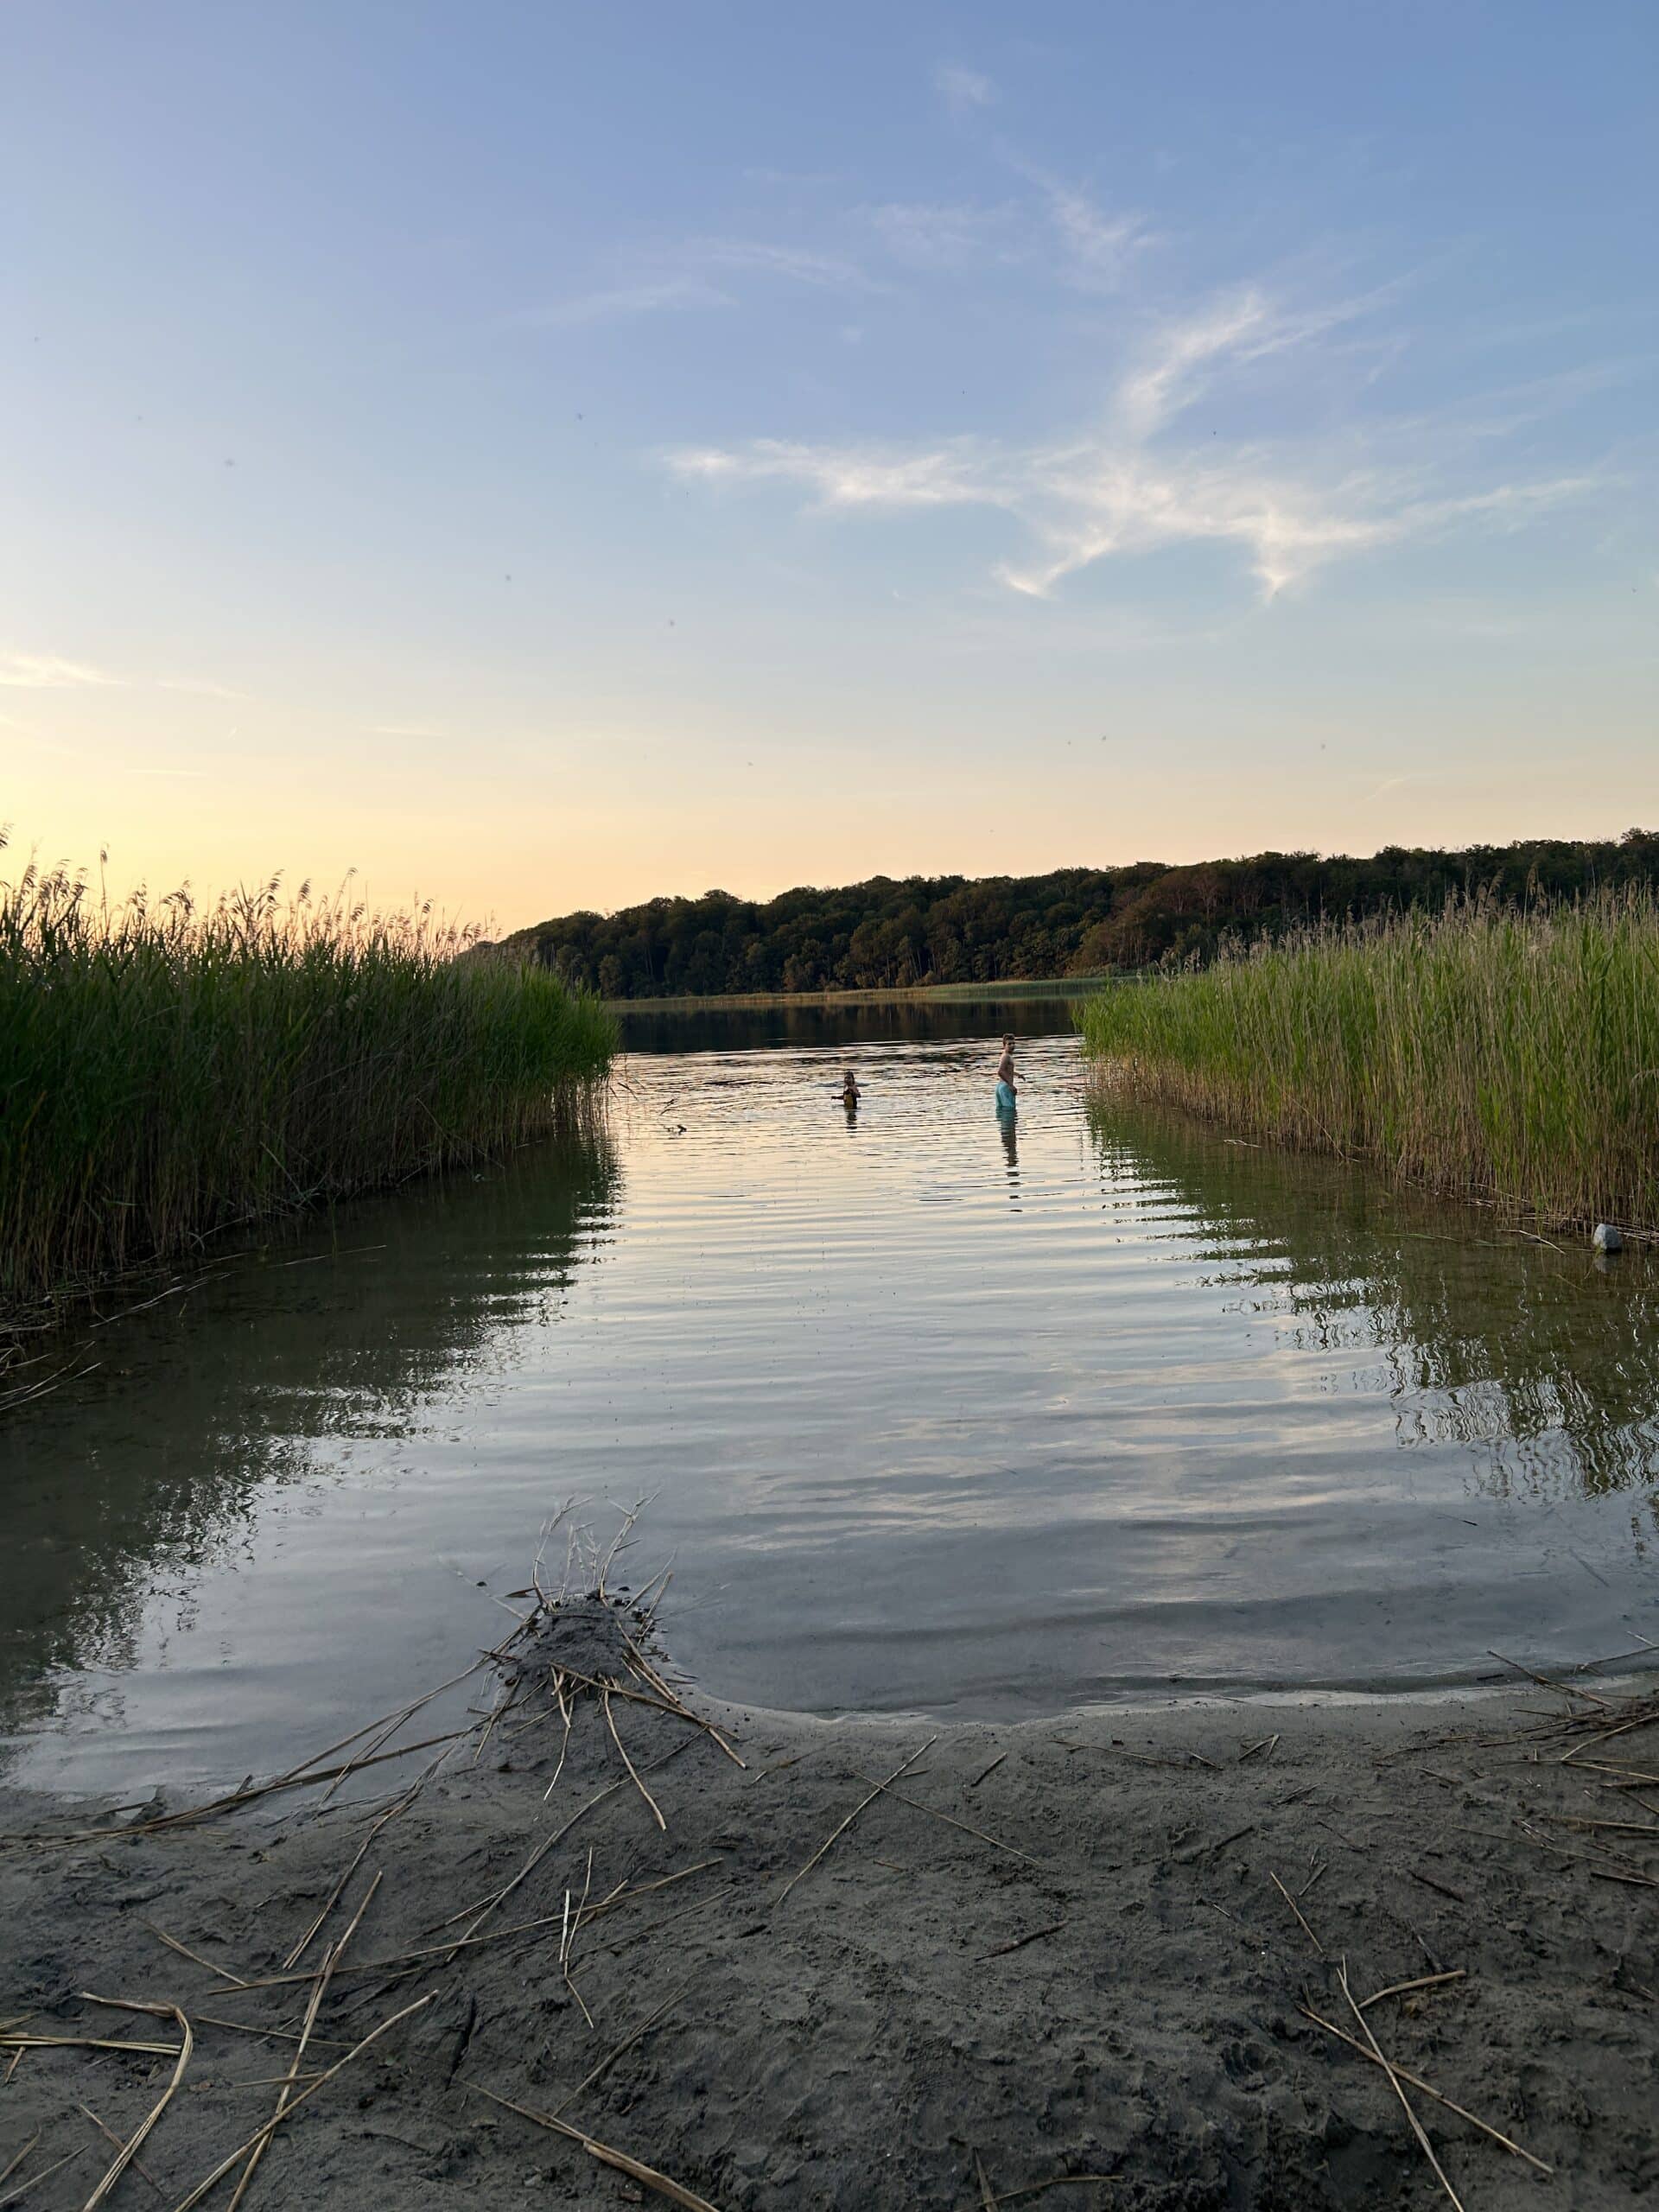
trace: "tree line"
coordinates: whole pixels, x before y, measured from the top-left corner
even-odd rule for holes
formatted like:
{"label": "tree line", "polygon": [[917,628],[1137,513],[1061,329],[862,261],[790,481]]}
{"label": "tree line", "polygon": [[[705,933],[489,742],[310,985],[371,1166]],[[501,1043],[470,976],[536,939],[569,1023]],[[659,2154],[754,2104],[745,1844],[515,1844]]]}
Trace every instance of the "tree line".
{"label": "tree line", "polygon": [[1659,883],[1659,832],[1632,830],[1616,841],[1535,840],[1454,850],[1389,846],[1368,858],[1279,851],[1174,867],[1154,861],[1023,877],[878,877],[840,888],[799,887],[760,902],[713,889],[699,898],[660,898],[607,915],[578,911],[514,933],[499,949],[533,958],[610,999],[914,987],[927,984],[1067,977],[1209,959],[1224,943],[1248,941],[1327,918],[1355,918],[1392,909],[1441,907],[1450,899],[1485,894],[1510,903],[1571,899],[1592,888]]}

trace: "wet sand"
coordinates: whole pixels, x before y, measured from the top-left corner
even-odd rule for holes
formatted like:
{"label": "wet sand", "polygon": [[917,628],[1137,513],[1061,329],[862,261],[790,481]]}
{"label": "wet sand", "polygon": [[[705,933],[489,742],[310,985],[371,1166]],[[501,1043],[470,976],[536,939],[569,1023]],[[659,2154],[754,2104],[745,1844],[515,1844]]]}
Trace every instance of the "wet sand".
{"label": "wet sand", "polygon": [[[253,2207],[507,2207],[536,2192],[563,2204],[874,2209],[1017,2202],[1180,2212],[1447,2203],[1387,2074],[1305,2014],[1367,2039],[1346,1998],[1420,1983],[1363,2011],[1381,2050],[1555,2170],[1549,2178],[1419,2089],[1408,2092],[1449,2183],[1471,2212],[1549,2202],[1580,2212],[1649,2202],[1659,2187],[1659,1796],[1605,1768],[1659,1772],[1659,1727],[1597,1745],[1548,1719],[1566,1701],[1543,1688],[1462,1701],[1119,1709],[1008,1726],[836,1721],[690,1701],[691,1720],[635,1665],[626,1612],[588,1599],[555,1609],[509,1657],[498,1694],[512,1700],[410,1795],[419,1758],[353,1777],[352,1802],[285,1794],[183,1826],[12,1792],[0,1811],[0,2006],[8,2033],[179,2042],[175,2016],[94,2006],[79,1992],[179,2010],[194,2038],[178,2088],[108,2201],[174,2207],[271,2115],[315,1998],[302,2079],[343,2060],[274,2133],[245,2200]],[[124,2140],[168,2087],[173,2056],[30,2046],[0,2092],[0,2167],[29,2212],[85,2205],[116,2153],[89,2113]],[[285,1965],[363,1847],[353,1872],[296,1967]],[[316,1974],[368,1898],[319,1999]],[[229,2206],[234,2169],[209,2200]]]}

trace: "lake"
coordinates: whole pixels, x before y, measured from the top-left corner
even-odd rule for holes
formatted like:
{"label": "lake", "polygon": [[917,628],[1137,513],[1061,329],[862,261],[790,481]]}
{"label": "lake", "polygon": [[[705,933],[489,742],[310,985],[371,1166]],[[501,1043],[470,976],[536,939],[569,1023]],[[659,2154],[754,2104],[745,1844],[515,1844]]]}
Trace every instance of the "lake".
{"label": "lake", "polygon": [[[1659,1268],[1505,1233],[1487,1215],[1387,1190],[1360,1168],[1248,1147],[1171,1116],[1089,1097],[1063,1003],[1027,1001],[636,1017],[604,1133],[349,1207],[148,1311],[77,1336],[97,1366],[0,1421],[0,1714],[13,1779],[80,1789],[229,1782],[281,1766],[448,1675],[504,1632],[550,1516],[575,1501],[546,1551],[550,1580],[611,1541],[623,1508],[649,1499],[611,1576],[634,1587],[672,1566],[661,1618],[671,1655],[711,1693],[785,1708],[1002,1717],[1104,1700],[1315,1688],[1336,1694],[1465,1684],[1497,1673],[1491,1647],[1548,1668],[1659,1641]],[[1014,1029],[1027,1087],[1014,1124],[993,1111],[997,1033]],[[851,1059],[865,1093],[855,1121],[836,1096]]]}

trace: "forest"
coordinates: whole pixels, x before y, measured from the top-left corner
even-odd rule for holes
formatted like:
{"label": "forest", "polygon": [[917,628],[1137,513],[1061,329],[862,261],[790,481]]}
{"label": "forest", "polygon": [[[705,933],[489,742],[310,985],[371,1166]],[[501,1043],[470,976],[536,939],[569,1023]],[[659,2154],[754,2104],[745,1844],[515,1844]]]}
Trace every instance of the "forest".
{"label": "forest", "polygon": [[1173,867],[1154,861],[1022,877],[880,877],[834,889],[797,887],[760,902],[712,889],[698,898],[660,898],[609,914],[577,912],[517,931],[492,950],[534,959],[610,1000],[871,988],[1083,976],[1205,963],[1221,950],[1303,926],[1485,896],[1510,906],[1557,902],[1629,886],[1659,887],[1659,832],[1631,829],[1618,840],[1536,840],[1455,850],[1389,846],[1366,858],[1280,851]]}

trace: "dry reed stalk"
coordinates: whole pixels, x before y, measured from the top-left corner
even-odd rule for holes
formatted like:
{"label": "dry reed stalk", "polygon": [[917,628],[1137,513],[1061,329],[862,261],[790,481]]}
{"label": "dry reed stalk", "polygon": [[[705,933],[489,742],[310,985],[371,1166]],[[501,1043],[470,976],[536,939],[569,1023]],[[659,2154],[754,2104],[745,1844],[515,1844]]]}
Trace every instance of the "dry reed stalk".
{"label": "dry reed stalk", "polygon": [[1338,1983],[1373,2055],[1386,2073],[1421,2149],[1456,2212],[1465,2210],[1442,2167],[1407,2094],[1399,2071],[1383,2053],[1365,2016],[1352,1997],[1344,1961],[1338,1962],[1337,1972]]}
{"label": "dry reed stalk", "polygon": [[651,1696],[612,1680],[603,1680],[587,1675],[562,1662],[561,1670],[564,1677],[599,1694],[608,1690],[612,1694],[682,1719],[714,1738],[740,1767],[744,1764],[725,1742],[715,1727],[682,1704]]}
{"label": "dry reed stalk", "polygon": [[240,1988],[247,1986],[244,1978],[214,1963],[148,1920],[138,1916],[137,1923],[144,1928],[171,1950],[234,1986]]}
{"label": "dry reed stalk", "polygon": [[1488,1646],[1488,1654],[1541,1686],[1548,1688],[1563,1696],[1581,1698],[1605,1711],[1609,1709],[1609,1701],[1588,1691],[1572,1685],[1563,1684]]}
{"label": "dry reed stalk", "polygon": [[340,1877],[325,1904],[283,1961],[284,1968],[294,1968],[327,1919],[378,1834],[389,1822],[411,1803],[422,1787],[423,1777],[409,1790],[376,1819],[343,1874]]}
{"label": "dry reed stalk", "polygon": [[0,2183],[3,2183],[20,2165],[23,2164],[39,2143],[40,2134],[38,2130],[12,2157],[0,2171]]}
{"label": "dry reed stalk", "polygon": [[84,2156],[84,2149],[76,2149],[22,2182],[0,2198],[0,2212],[5,2212],[5,2209],[16,2202],[26,2194],[52,2175]]}
{"label": "dry reed stalk", "polygon": [[659,1807],[635,1770],[618,1732],[611,1709],[610,1691],[607,1688],[601,1694],[603,1713],[613,1741],[627,1772],[650,1810],[660,1830],[666,1834],[667,1824]]}
{"label": "dry reed stalk", "polygon": [[174,2208],[174,2212],[191,2212],[257,2143],[270,2134],[283,2120],[289,2119],[332,2078],[393,2027],[435,2000],[435,1991],[419,1999],[389,2018],[349,2049],[344,2056],[316,2078],[280,2112],[223,2158],[207,2176]]}
{"label": "dry reed stalk", "polygon": [[620,1526],[603,1559],[599,1564],[596,1579],[596,1594],[602,1602],[610,1603],[606,1588],[605,1578],[619,1550],[623,1546],[646,1506],[654,1502],[656,1493],[649,1497],[642,1497],[630,1509],[625,1510]]}
{"label": "dry reed stalk", "polygon": [[176,2058],[179,2047],[177,2044],[69,2036],[7,2034],[0,2036],[0,2048],[19,2050],[39,2048],[87,2048]]}
{"label": "dry reed stalk", "polygon": [[1071,2174],[1056,2176],[1000,2194],[995,2199],[995,2205],[999,2207],[1046,2193],[1051,2190],[1072,2185],[1122,2186],[1122,2176],[1100,2174]]}
{"label": "dry reed stalk", "polygon": [[975,2175],[981,2196],[982,2212],[995,2212],[996,2199],[992,2189],[980,2153],[976,2147],[973,2153]]}
{"label": "dry reed stalk", "polygon": [[575,2100],[599,2081],[617,2062],[640,2042],[649,2031],[688,1992],[696,1978],[695,1974],[666,1999],[621,2043],[613,2048],[554,2109],[554,2117],[561,2116]]}
{"label": "dry reed stalk", "polygon": [[196,1823],[291,1789],[309,1787],[332,1778],[336,1773],[354,1771],[439,1745],[452,1744],[473,1733],[471,1728],[448,1732],[338,1767],[292,1773],[179,1812],[125,1825],[67,1832],[45,1833],[13,1832],[0,1835],[0,1842],[72,1844],[114,1840],[155,1834]]}
{"label": "dry reed stalk", "polygon": [[[86,2103],[78,2100],[76,2107],[109,2143],[118,2151],[124,2149],[124,2139],[113,2130]],[[132,2168],[156,2195],[162,2194],[161,2186],[139,2159],[135,2157],[131,2162]],[[6,2177],[0,2174],[0,2181]]]}
{"label": "dry reed stalk", "polygon": [[836,1827],[812,1856],[785,1885],[776,1901],[779,1908],[794,1888],[825,1856],[841,1835],[844,1834],[888,1785],[902,1777],[939,1738],[936,1733],[894,1770],[886,1781],[871,1788],[868,1794]]}
{"label": "dry reed stalk", "polygon": [[1468,2123],[1497,2144],[1545,2175],[1553,2175],[1554,2170],[1499,2130],[1449,2097],[1416,2073],[1395,2063],[1384,2060],[1370,2047],[1303,2004],[1297,2007],[1303,2016],[1371,2063],[1398,2075],[1401,2079]]}
{"label": "dry reed stalk", "polygon": [[181,2034],[174,2071],[162,2094],[122,2148],[86,2201],[83,2212],[94,2212],[112,2190],[166,2111],[179,2088],[189,2063],[194,2040],[190,2023],[183,2012],[172,2004],[92,1998],[89,2000],[116,2008],[176,2021]]}
{"label": "dry reed stalk", "polygon": [[1427,1975],[1392,1984],[1378,1990],[1360,2003],[1359,2009],[1363,2012],[1387,1998],[1450,1983],[1466,1978],[1466,1969],[1459,1968],[1433,1973]]}
{"label": "dry reed stalk", "polygon": [[996,1947],[990,1952],[982,1955],[976,1962],[983,1962],[1019,1951],[1030,1944],[1060,1932],[1069,1925],[1069,1922],[1063,1920],[1040,1928]]}
{"label": "dry reed stalk", "polygon": [[1275,1872],[1269,1870],[1269,1879],[1289,1907],[1294,1916],[1308,1939],[1317,1957],[1323,1960],[1326,1955],[1324,1947],[1302,1913],[1296,1901]]}
{"label": "dry reed stalk", "polygon": [[625,1630],[622,1633],[623,1641],[637,1669],[650,1687],[654,1688],[669,1703],[672,1710],[680,1717],[703,1729],[739,1770],[747,1771],[747,1765],[717,1727],[690,1710]]}
{"label": "dry reed stalk", "polygon": [[[1043,1863],[1032,1855],[939,1808],[913,1799],[884,1782],[875,1785],[878,1793],[885,1793],[898,1802],[930,1815],[942,1822],[989,1845],[994,1848],[1033,1866]],[[859,1779],[868,1781],[869,1777],[860,1775]]]}
{"label": "dry reed stalk", "polygon": [[[301,2028],[297,2046],[280,2089],[272,2128],[283,2119],[298,2084],[306,2050],[334,1972],[380,1885],[382,1874],[377,1870],[350,1923],[336,1942],[325,1954]],[[267,2133],[251,2150],[230,2202],[228,2212],[238,2212],[271,2138]]]}
{"label": "dry reed stalk", "polygon": [[535,2124],[578,2144],[590,2157],[618,2171],[688,2212],[720,2212],[720,2208],[641,2160],[604,2144],[554,2114],[543,2113],[504,2097],[476,2082],[470,2082],[461,2084]]}
{"label": "dry reed stalk", "polygon": [[591,1883],[594,1854],[591,1846],[588,1851],[582,1893],[574,1920],[568,1920],[561,1950],[560,1963],[563,1980],[582,2011],[591,2032],[594,2024],[588,2009],[575,1984],[570,1970],[571,1945],[587,1902]]}
{"label": "dry reed stalk", "polygon": [[573,1723],[573,1707],[565,1698],[563,1673],[556,1669],[553,1677],[555,1694],[563,1721],[563,1732],[559,1755],[553,1775],[543,1794],[543,1804],[550,1800],[562,1775],[568,1753]]}
{"label": "dry reed stalk", "polygon": [[588,1923],[606,1911],[676,1884],[697,1873],[723,1863],[721,1856],[717,1855],[641,1885],[632,1885],[625,1881],[608,1897],[588,1910],[582,1918]]}

